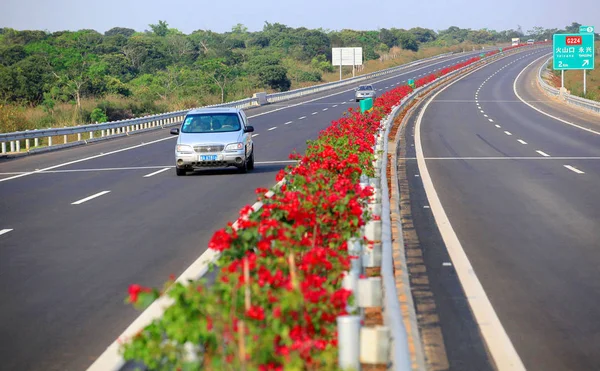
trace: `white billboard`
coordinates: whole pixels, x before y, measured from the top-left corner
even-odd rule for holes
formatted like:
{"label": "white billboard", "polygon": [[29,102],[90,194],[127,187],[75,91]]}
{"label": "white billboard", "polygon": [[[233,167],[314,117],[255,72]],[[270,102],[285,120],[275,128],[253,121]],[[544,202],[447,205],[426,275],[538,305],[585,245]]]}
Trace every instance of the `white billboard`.
{"label": "white billboard", "polygon": [[332,66],[357,66],[363,64],[363,54],[362,47],[346,47],[342,48],[332,48]]}

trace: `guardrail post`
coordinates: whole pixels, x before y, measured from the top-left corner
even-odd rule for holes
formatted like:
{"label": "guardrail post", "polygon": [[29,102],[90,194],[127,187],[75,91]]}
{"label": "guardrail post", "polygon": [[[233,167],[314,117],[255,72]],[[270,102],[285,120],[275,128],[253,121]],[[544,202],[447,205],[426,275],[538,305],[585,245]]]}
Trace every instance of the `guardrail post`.
{"label": "guardrail post", "polygon": [[63,138],[64,144],[67,144],[68,140],[68,136],[66,135],[64,135]]}
{"label": "guardrail post", "polygon": [[48,146],[52,146],[53,145],[52,141],[52,137],[50,135],[48,138]]}
{"label": "guardrail post", "polygon": [[339,367],[344,370],[350,369],[356,371],[360,370],[360,334],[361,320],[360,316],[345,315],[337,317],[338,345],[338,352],[339,356],[338,361]]}
{"label": "guardrail post", "polygon": [[30,149],[30,139],[27,139],[25,140],[26,150],[28,150]]}
{"label": "guardrail post", "polygon": [[34,147],[38,147],[39,145],[39,138],[34,138]]}
{"label": "guardrail post", "polygon": [[11,141],[10,144],[10,152],[15,152],[15,145],[14,141]]}
{"label": "guardrail post", "polygon": [[115,133],[115,128],[112,128],[111,135],[114,135]]}
{"label": "guardrail post", "polygon": [[2,142],[1,145],[1,153],[4,154],[6,153],[6,142]]}
{"label": "guardrail post", "polygon": [[105,137],[105,130],[101,130],[101,137]]}
{"label": "guardrail post", "polygon": [[16,143],[16,152],[20,152],[20,140],[17,140]]}
{"label": "guardrail post", "polygon": [[94,133],[95,132],[91,131],[89,133],[89,139],[93,139],[94,137]]}
{"label": "guardrail post", "polygon": [[81,133],[78,133],[78,141],[81,141],[82,139]]}

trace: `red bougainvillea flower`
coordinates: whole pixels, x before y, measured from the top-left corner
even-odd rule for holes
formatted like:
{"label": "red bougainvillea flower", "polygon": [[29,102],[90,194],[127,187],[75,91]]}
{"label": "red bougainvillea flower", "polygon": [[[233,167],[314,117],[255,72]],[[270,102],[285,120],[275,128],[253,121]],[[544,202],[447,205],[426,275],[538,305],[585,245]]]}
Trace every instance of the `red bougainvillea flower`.
{"label": "red bougainvillea flower", "polygon": [[138,299],[140,293],[145,292],[151,292],[151,289],[149,288],[144,287],[138,284],[131,284],[129,287],[128,291],[129,295],[129,301],[132,303],[136,303]]}

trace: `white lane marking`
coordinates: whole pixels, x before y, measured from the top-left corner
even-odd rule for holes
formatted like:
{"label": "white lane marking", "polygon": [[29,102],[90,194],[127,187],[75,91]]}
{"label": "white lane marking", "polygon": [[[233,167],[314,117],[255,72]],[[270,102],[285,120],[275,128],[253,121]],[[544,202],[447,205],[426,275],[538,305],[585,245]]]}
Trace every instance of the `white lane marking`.
{"label": "white lane marking", "polygon": [[540,150],[536,150],[537,153],[545,157],[549,157],[551,156],[546,153]]}
{"label": "white lane marking", "polygon": [[384,89],[378,89],[378,91],[382,91]]}
{"label": "white lane marking", "polygon": [[267,130],[270,131],[277,129],[276,128],[278,127],[274,126],[276,127],[272,127]]}
{"label": "white lane marking", "polygon": [[446,266],[452,266],[452,263],[448,262],[445,262],[441,265]]}
{"label": "white lane marking", "polygon": [[516,86],[517,82],[519,78],[523,73],[528,68],[539,60],[545,57],[548,57],[550,54],[546,54],[535,60],[525,67],[517,76],[514,81],[513,86],[513,90],[515,94],[519,100],[533,109],[549,117],[566,124],[580,129],[600,136],[600,132],[578,125],[560,118],[552,115],[541,110],[531,104],[527,102],[518,94]]}
{"label": "white lane marking", "polygon": [[288,125],[292,123],[293,123],[293,121],[289,121],[285,123],[284,124],[284,125]]}
{"label": "white lane marking", "polygon": [[518,142],[525,145],[528,143],[524,141],[525,140],[519,139],[518,138]]}
{"label": "white lane marking", "polygon": [[489,118],[488,117],[489,122],[494,122],[493,119]]}
{"label": "white lane marking", "polygon": [[482,110],[479,111],[482,113],[484,113],[484,111]]}
{"label": "white lane marking", "polygon": [[327,111],[328,109],[329,108],[325,108],[321,111]]}
{"label": "white lane marking", "polygon": [[306,118],[306,116],[303,116],[298,119],[301,120],[302,120]]}
{"label": "white lane marking", "polygon": [[87,197],[72,203],[72,205],[78,205],[83,203],[101,196],[111,192],[112,191],[103,191],[98,193]]}
{"label": "white lane marking", "polygon": [[173,167],[167,167],[162,169],[146,175],[143,177],[151,177],[158,174],[166,171],[171,169]]}
{"label": "white lane marking", "polygon": [[348,100],[348,102],[353,102],[354,100],[355,99],[352,99]]}
{"label": "white lane marking", "polygon": [[388,89],[389,87],[390,86],[386,86],[385,89]]}
{"label": "white lane marking", "polygon": [[337,104],[335,105],[331,106],[334,108],[338,106]]}
{"label": "white lane marking", "polygon": [[318,112],[313,112],[312,115],[314,115],[318,114]]}
{"label": "white lane marking", "polygon": [[487,118],[489,116],[487,114],[483,114],[485,115],[483,116]]}
{"label": "white lane marking", "polygon": [[260,134],[253,134],[252,137],[255,137],[259,135]]}
{"label": "white lane marking", "polygon": [[584,172],[570,165],[562,165],[566,168],[578,174],[584,174]]}
{"label": "white lane marking", "polygon": [[168,137],[145,143],[109,152],[80,159],[56,165],[41,169],[36,169],[35,171],[29,172],[6,178],[0,179],[0,182],[2,182],[18,178],[23,177],[42,172],[78,163],[89,160],[106,156],[113,154],[122,152],[138,148],[171,139],[177,139],[173,136]]}
{"label": "white lane marking", "polygon": [[496,123],[495,127],[500,128],[501,128],[501,126],[497,124]]}
{"label": "white lane marking", "polygon": [[512,135],[513,134],[507,131],[504,131],[505,134],[509,136],[510,136]]}
{"label": "white lane marking", "polygon": [[7,233],[11,231],[13,231],[13,229],[4,229],[0,230],[0,235],[6,234]]}
{"label": "white lane marking", "polygon": [[430,209],[430,206],[426,205],[423,207],[426,209]]}
{"label": "white lane marking", "polygon": [[415,132],[416,152],[419,171],[422,176],[423,184],[435,219],[464,291],[482,335],[498,370],[526,370],[509,337],[502,325],[455,232],[437,194],[427,167],[423,152],[420,129],[424,114],[431,101],[453,84],[480,69],[476,69],[447,85],[429,99],[419,114],[416,124]]}

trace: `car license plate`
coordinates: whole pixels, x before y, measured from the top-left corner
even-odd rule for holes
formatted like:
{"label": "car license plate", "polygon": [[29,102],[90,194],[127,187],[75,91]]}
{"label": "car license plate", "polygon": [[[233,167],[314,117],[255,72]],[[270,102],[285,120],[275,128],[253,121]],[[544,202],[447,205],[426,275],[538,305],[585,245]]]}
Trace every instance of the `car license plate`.
{"label": "car license plate", "polygon": [[216,161],[217,159],[217,155],[200,155],[200,161]]}

